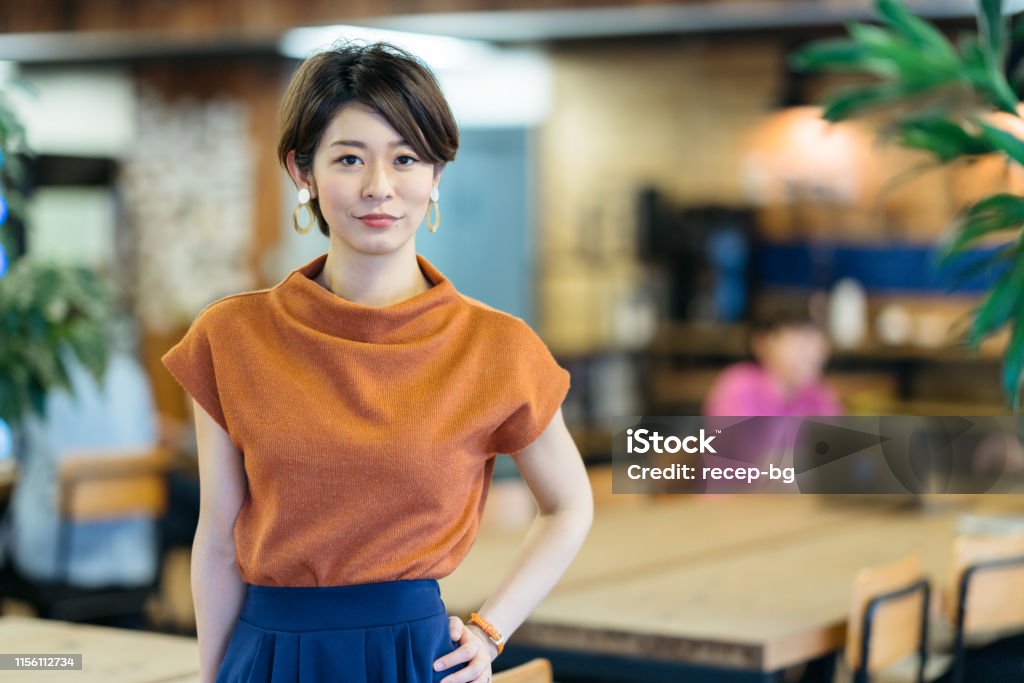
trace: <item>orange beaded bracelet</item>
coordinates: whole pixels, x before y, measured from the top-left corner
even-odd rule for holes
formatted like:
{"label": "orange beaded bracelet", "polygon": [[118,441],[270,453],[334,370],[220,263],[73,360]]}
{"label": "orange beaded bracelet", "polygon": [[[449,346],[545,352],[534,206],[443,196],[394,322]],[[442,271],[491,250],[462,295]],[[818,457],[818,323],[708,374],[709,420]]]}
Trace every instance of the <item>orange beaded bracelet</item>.
{"label": "orange beaded bracelet", "polygon": [[467,623],[477,624],[497,647],[497,654],[500,655],[504,648],[504,638],[498,629],[476,612],[472,612]]}

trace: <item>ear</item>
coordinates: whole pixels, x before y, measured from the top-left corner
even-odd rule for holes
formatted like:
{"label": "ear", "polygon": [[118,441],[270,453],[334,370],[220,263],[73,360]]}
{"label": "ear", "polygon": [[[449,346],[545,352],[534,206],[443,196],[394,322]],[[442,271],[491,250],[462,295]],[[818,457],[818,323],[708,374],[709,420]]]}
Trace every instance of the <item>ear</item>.
{"label": "ear", "polygon": [[436,187],[439,185],[444,169],[442,166],[435,165],[433,175],[433,183]]}
{"label": "ear", "polygon": [[291,150],[287,153],[286,160],[287,169],[290,176],[298,189],[304,188],[309,189],[311,198],[316,198],[316,190],[315,181],[311,173],[304,173],[298,166],[295,160],[295,150]]}

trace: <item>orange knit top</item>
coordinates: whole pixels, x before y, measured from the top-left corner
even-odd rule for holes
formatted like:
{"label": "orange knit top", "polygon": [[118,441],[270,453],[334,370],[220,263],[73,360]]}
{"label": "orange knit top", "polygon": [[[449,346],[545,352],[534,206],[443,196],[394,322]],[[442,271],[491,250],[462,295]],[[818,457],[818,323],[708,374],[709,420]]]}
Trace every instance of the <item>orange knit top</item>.
{"label": "orange knit top", "polygon": [[446,576],[455,569],[473,544],[489,487],[496,453],[516,453],[534,441],[550,422],[567,393],[571,378],[524,321],[460,294],[443,274],[419,254],[416,260],[433,287],[404,301],[384,307],[367,307],[342,298],[314,281],[326,262],[326,252],[295,270],[273,288],[226,296],[203,308],[182,340],[163,356],[162,362],[191,396],[226,430],[242,457],[249,485],[233,530],[240,577],[249,584],[280,586],[326,586]]}

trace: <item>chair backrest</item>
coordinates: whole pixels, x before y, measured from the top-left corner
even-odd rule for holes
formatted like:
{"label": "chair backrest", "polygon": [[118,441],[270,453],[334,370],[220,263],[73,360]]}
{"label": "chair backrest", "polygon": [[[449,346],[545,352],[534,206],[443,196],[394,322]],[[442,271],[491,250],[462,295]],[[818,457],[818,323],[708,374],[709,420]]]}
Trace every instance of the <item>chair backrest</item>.
{"label": "chair backrest", "polygon": [[494,674],[493,683],[553,683],[553,676],[551,664],[547,659],[537,658],[519,666]]}
{"label": "chair backrest", "polygon": [[135,453],[101,451],[76,453],[61,460],[59,469],[60,503],[61,514],[64,519],[78,522],[121,518],[137,515],[156,519],[163,516],[167,506],[166,473],[171,461],[171,453],[163,447],[154,447]]}
{"label": "chair backrest", "polygon": [[[929,592],[918,554],[912,554],[892,564],[861,570],[855,579],[853,586],[845,652],[845,659],[851,671],[865,670],[871,673],[921,650],[921,646],[926,637],[926,626],[923,622]],[[864,639],[865,618],[873,601],[878,601],[870,622],[870,631],[866,644]],[[867,666],[862,666],[862,654],[865,643],[868,648]]]}
{"label": "chair backrest", "polygon": [[970,571],[969,583],[964,603],[963,633],[974,633],[1024,626],[1024,536],[1011,535],[1003,536],[959,536],[954,543],[950,584],[947,588],[946,610],[952,624],[957,623],[964,577]]}

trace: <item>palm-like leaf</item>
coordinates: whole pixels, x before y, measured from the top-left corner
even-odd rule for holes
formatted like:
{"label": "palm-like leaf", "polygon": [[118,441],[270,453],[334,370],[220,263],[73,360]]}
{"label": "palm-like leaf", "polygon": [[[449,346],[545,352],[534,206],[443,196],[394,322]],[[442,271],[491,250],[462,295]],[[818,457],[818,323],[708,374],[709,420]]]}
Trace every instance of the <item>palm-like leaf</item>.
{"label": "palm-like leaf", "polygon": [[[1024,166],[1024,141],[980,116],[986,107],[1016,115],[1020,101],[1005,76],[1003,67],[1011,39],[1024,39],[1024,20],[1011,33],[1000,0],[978,0],[978,34],[964,36],[955,46],[934,26],[913,14],[898,0],[876,0],[876,9],[885,25],[852,24],[847,27],[849,39],[818,41],[792,54],[791,65],[800,70],[857,73],[877,76],[879,82],[837,92],[827,101],[824,117],[835,122],[872,110],[893,111],[895,137],[901,145],[926,152],[942,163],[993,152],[1005,155],[1011,163]],[[1022,233],[1024,226],[1024,197],[1001,193],[975,202],[957,221],[955,234],[943,248],[941,263],[948,266],[982,239],[1005,233],[1011,237],[1004,246],[975,264],[968,270],[999,269],[1000,275],[973,313],[965,334],[968,344],[975,347],[985,338],[1008,326],[1012,332],[1004,354],[1002,382],[1014,411],[1020,411],[1021,374],[1024,369],[1024,251]]]}
{"label": "palm-like leaf", "polygon": [[934,113],[927,113],[920,116],[911,116],[896,122],[895,126],[897,139],[903,146],[932,153],[940,162],[948,162],[960,157],[986,154],[995,151],[993,144],[982,135],[969,132],[959,123],[943,115]]}
{"label": "palm-like leaf", "polygon": [[985,54],[991,57],[993,66],[1001,66],[1006,50],[1006,39],[1008,31],[1007,23],[1003,17],[1001,0],[979,0],[978,15],[979,34],[986,46]]}
{"label": "palm-like leaf", "polygon": [[1018,232],[1024,224],[1024,197],[1006,193],[1001,193],[981,200],[972,205],[958,223],[954,238],[946,249],[947,259],[957,255],[967,246],[971,246],[978,240],[997,232],[1011,230]]}
{"label": "palm-like leaf", "polygon": [[876,6],[878,12],[886,24],[912,44],[918,48],[934,55],[938,58],[954,63],[957,57],[955,49],[945,36],[932,25],[913,14],[902,4],[893,0],[881,0]]}

